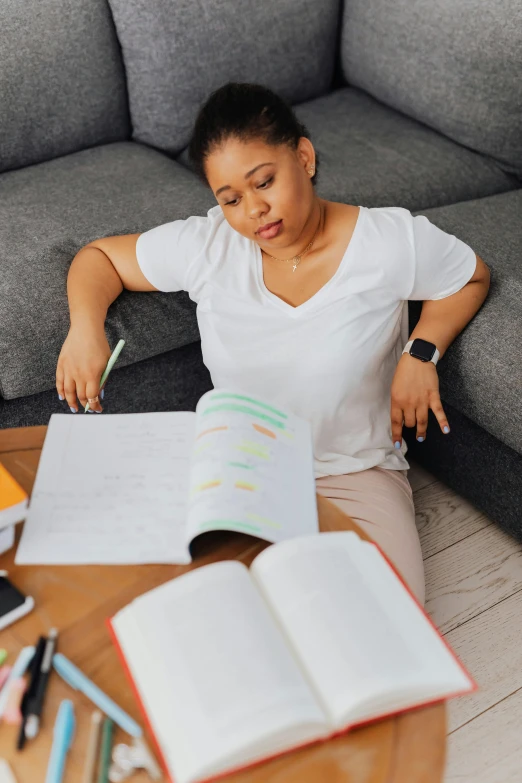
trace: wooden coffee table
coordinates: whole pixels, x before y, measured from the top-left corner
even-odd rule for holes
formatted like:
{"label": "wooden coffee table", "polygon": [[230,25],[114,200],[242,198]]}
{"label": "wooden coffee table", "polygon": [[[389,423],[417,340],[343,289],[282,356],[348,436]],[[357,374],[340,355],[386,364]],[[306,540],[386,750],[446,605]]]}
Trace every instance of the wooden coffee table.
{"label": "wooden coffee table", "polygon": [[[193,566],[156,565],[148,566],[14,566],[14,548],[0,558],[0,569],[8,569],[11,580],[25,593],[34,597],[36,606],[30,614],[0,633],[0,647],[7,648],[11,663],[22,646],[35,643],[39,634],[45,634],[53,625],[59,629],[59,649],[142,725],[145,725],[105,626],[105,620],[138,595],[188,570]],[[438,783],[442,782],[445,759],[446,723],[445,704],[438,704],[381,721],[332,740],[299,750],[226,778],[229,783]],[[64,783],[80,783],[93,706],[84,696],[71,690],[57,675],[52,675],[49,685],[40,733],[21,753],[15,750],[17,728],[4,725],[0,726],[0,755],[9,761],[19,783],[43,781],[52,741],[53,724],[60,701],[64,698],[73,698],[77,723],[75,739],[67,760]],[[0,431],[0,459],[27,491],[31,491],[46,430],[43,426]],[[224,559],[238,559],[248,564],[267,545],[249,536],[221,532],[209,535],[197,544],[196,565]],[[365,534],[327,499],[317,496],[321,530],[353,529],[366,539]],[[133,783],[144,783],[151,778],[140,772],[131,778]],[[117,729],[114,742],[128,742],[128,737]],[[22,525],[17,525],[17,543]]]}

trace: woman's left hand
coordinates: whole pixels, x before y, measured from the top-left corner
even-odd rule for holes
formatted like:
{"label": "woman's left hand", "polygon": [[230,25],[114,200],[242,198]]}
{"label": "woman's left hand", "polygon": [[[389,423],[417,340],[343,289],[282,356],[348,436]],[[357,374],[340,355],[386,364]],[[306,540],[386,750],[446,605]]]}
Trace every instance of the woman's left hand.
{"label": "woman's left hand", "polygon": [[439,380],[435,365],[431,362],[423,362],[405,353],[398,362],[391,389],[391,410],[392,436],[395,447],[399,449],[402,442],[402,433],[403,423],[408,427],[417,427],[416,437],[421,443],[426,437],[426,432],[428,421],[428,412],[431,407],[437,419],[442,431],[446,434],[450,431],[446,416],[439,396]]}

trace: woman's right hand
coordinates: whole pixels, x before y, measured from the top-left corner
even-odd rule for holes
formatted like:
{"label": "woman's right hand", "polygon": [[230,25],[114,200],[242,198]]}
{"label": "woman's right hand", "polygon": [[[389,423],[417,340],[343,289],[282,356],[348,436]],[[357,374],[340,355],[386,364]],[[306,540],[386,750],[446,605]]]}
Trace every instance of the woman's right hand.
{"label": "woman's right hand", "polygon": [[[84,408],[88,398],[93,398],[100,395],[100,380],[111,354],[110,348],[103,327],[98,330],[89,330],[71,327],[61,350],[57,364],[56,377],[56,386],[58,394],[61,399],[66,399],[72,412],[78,412],[78,399]],[[102,411],[101,403],[89,403],[89,409],[98,412]]]}

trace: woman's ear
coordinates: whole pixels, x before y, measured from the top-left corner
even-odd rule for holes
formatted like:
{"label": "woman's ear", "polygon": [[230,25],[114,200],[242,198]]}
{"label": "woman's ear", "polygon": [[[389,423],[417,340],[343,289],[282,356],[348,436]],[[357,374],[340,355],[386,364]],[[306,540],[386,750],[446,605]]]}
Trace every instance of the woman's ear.
{"label": "woman's ear", "polygon": [[307,173],[309,169],[315,169],[315,150],[311,141],[305,137],[300,137],[297,148],[297,155],[300,163]]}

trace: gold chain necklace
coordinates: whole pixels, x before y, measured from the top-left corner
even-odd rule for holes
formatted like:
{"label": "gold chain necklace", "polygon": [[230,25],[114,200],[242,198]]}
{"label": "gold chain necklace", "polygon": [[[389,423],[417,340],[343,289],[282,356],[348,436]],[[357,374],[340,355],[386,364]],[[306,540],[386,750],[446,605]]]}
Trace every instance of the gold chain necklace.
{"label": "gold chain necklace", "polygon": [[273,256],[265,251],[266,255],[273,259],[277,261],[284,262],[293,262],[293,271],[294,273],[300,262],[303,255],[310,250],[317,235],[319,228],[321,224],[322,213],[321,204],[320,207],[320,219],[316,230],[310,242],[301,254],[297,255],[292,258],[288,259],[279,259]]}

